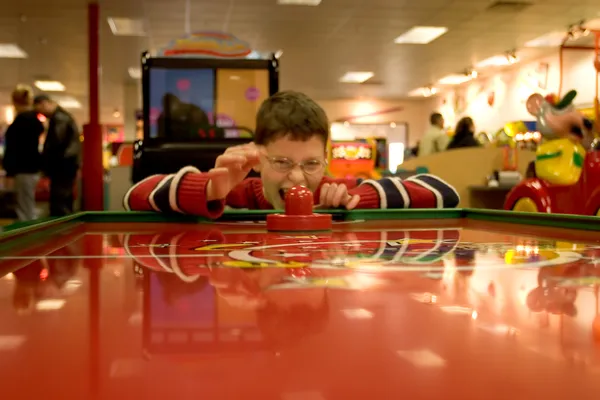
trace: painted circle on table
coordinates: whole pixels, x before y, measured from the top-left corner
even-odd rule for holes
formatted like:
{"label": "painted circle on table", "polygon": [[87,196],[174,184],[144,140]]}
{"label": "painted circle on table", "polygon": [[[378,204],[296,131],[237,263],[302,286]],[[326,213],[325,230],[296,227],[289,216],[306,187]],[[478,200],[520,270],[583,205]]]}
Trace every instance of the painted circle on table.
{"label": "painted circle on table", "polygon": [[260,90],[256,87],[251,87],[246,90],[245,95],[246,99],[250,101],[256,101],[260,96]]}

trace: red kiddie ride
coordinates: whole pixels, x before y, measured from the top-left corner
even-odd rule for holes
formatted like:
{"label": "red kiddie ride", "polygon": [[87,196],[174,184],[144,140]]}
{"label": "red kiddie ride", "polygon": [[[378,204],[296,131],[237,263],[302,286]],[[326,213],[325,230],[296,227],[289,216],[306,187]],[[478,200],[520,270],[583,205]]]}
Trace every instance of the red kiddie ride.
{"label": "red kiddie ride", "polygon": [[507,196],[504,207],[508,210],[553,213],[561,213],[585,215],[600,215],[600,149],[594,149],[586,153],[581,176],[576,184],[565,186],[552,184],[536,177],[527,179],[516,186]]}
{"label": "red kiddie ride", "polygon": [[577,92],[571,90],[561,101],[548,97],[544,98],[539,94],[532,95],[527,101],[527,110],[536,117],[538,129],[546,140],[537,148],[534,166],[528,172],[529,177],[511,190],[505,201],[504,208],[508,210],[530,212],[559,213],[587,215],[600,215],[600,147],[596,144],[592,144],[591,149],[586,151],[582,144],[592,128],[592,123],[576,110],[571,104]]}

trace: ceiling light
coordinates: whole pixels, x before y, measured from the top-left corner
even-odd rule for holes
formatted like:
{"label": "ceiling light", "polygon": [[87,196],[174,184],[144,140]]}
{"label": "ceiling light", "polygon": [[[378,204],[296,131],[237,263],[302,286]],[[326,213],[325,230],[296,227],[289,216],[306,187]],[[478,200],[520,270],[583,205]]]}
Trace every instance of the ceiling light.
{"label": "ceiling light", "polygon": [[54,100],[62,107],[66,109],[79,109],[81,108],[81,104],[76,98],[69,96],[63,96],[59,97],[55,97]]}
{"label": "ceiling light", "polygon": [[465,74],[452,74],[440,79],[438,83],[444,85],[456,85],[464,83],[471,80],[473,78],[472,77]]}
{"label": "ceiling light", "polygon": [[562,31],[554,31],[529,41],[525,43],[525,47],[553,47],[560,46],[563,42],[567,34],[566,32]]}
{"label": "ceiling light", "polygon": [[141,70],[140,68],[130,67],[129,69],[128,67],[128,72],[129,76],[133,79],[140,79],[141,77]]}
{"label": "ceiling light", "polygon": [[340,78],[340,82],[349,83],[362,83],[366,81],[374,76],[374,72],[361,71],[357,71],[359,72],[348,72],[343,76]]}
{"label": "ceiling light", "polygon": [[0,43],[0,58],[26,58],[28,57],[27,53],[23,50],[16,44],[12,44]]}
{"label": "ceiling light", "polygon": [[277,0],[277,4],[282,5],[297,5],[314,6],[318,6],[321,2],[321,0]]}
{"label": "ceiling light", "polygon": [[495,55],[479,62],[476,65],[477,68],[483,68],[495,66],[503,66],[510,65],[509,58],[505,55]]}
{"label": "ceiling light", "polygon": [[474,79],[478,77],[478,73],[477,71],[473,69],[474,70],[467,70],[465,74],[471,78]]}
{"label": "ceiling light", "polygon": [[37,80],[33,83],[37,88],[43,91],[50,92],[58,92],[65,91],[65,87],[62,83],[58,81],[44,80]]}
{"label": "ceiling light", "polygon": [[409,96],[418,96],[429,97],[437,93],[437,89],[434,87],[423,87],[421,88],[415,89],[409,93]]}
{"label": "ceiling light", "polygon": [[431,42],[447,32],[449,28],[443,27],[429,27],[425,26],[421,27],[418,26],[413,28],[396,38],[394,42],[398,44],[426,44]]}
{"label": "ceiling light", "polygon": [[143,21],[138,19],[122,18],[108,17],[107,21],[114,36],[145,36],[146,34]]}

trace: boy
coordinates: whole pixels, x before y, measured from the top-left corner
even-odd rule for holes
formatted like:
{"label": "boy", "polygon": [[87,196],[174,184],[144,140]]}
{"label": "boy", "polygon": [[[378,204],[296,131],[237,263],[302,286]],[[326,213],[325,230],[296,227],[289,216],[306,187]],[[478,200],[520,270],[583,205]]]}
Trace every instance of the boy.
{"label": "boy", "polygon": [[[260,209],[284,209],[285,191],[296,185],[304,185],[314,193],[314,203],[320,208],[332,208],[343,207],[349,210],[357,208],[452,208],[458,205],[459,197],[454,188],[435,176],[422,174],[402,181],[398,178],[385,178],[381,180],[363,180],[334,179],[324,176],[326,168],[326,145],[329,138],[329,123],[324,110],[304,94],[292,91],[284,91],[273,95],[262,104],[257,115],[254,143],[229,148],[216,161],[214,168],[204,174],[193,167],[185,167],[175,174],[150,176],[132,187],[125,195],[124,204],[126,210],[167,212],[172,211],[215,219],[221,215],[226,205],[235,208]],[[252,169],[260,173],[261,178],[245,178]]]}

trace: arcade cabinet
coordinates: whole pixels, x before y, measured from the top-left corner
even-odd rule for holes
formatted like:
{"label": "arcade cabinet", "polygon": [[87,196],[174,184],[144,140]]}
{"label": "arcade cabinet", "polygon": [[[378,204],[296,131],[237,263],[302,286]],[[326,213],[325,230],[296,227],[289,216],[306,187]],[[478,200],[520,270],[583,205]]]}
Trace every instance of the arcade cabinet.
{"label": "arcade cabinet", "polygon": [[[200,32],[174,41],[155,58],[146,52],[141,56],[143,101],[143,139],[135,142],[133,148],[132,182],[136,183],[150,175],[174,173],[186,166],[194,166],[203,172],[213,168],[216,158],[229,147],[251,142],[253,136],[256,114],[260,105],[265,99],[278,91],[279,83],[279,62],[273,54],[259,54],[230,34],[211,32]],[[235,49],[238,53],[230,54],[231,49]]]}

